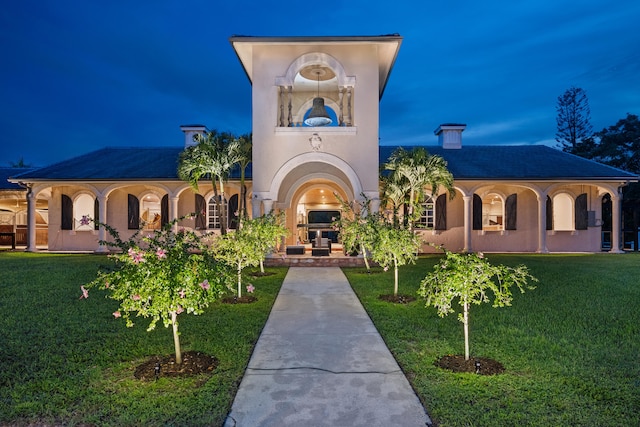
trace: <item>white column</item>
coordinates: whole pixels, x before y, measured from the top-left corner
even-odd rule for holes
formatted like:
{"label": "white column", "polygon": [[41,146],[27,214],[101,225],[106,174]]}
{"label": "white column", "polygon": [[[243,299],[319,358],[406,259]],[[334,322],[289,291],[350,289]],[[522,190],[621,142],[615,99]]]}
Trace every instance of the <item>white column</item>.
{"label": "white column", "polygon": [[261,203],[262,201],[261,197],[256,194],[254,194],[252,202],[252,218],[257,218],[261,216]]}
{"label": "white column", "polygon": [[538,203],[538,244],[537,253],[548,253],[548,250],[546,246],[546,233],[547,201],[547,195],[545,191],[540,193],[536,192],[537,199]]}
{"label": "white column", "polygon": [[339,97],[339,101],[338,102],[339,108],[338,125],[340,126],[344,126],[344,110],[343,103],[344,87],[340,87],[338,93]]}
{"label": "white column", "polygon": [[611,193],[612,211],[612,217],[611,240],[611,248],[610,253],[623,253],[620,247],[621,215],[621,211],[620,206],[622,199],[622,195],[615,194]]}
{"label": "white column", "polygon": [[279,86],[279,122],[278,126],[280,127],[284,127],[284,88],[283,86]]}
{"label": "white column", "polygon": [[264,211],[265,215],[270,213],[273,209],[273,205],[274,201],[270,199],[263,199],[262,202],[264,207]]}
{"label": "white column", "polygon": [[31,186],[28,186],[27,195],[27,241],[26,252],[33,252],[37,251],[36,242],[36,197],[33,191]]}
{"label": "white column", "polygon": [[353,88],[351,87],[347,87],[347,113],[346,126],[352,126],[352,110],[351,106],[352,92]]}
{"label": "white column", "polygon": [[472,252],[471,232],[472,228],[472,196],[465,195],[463,196],[464,206],[464,249],[463,247],[464,252]]}
{"label": "white column", "polygon": [[[169,196],[169,210],[168,214],[169,218],[168,218],[170,223],[178,218],[178,207],[179,197],[173,196]],[[178,231],[178,224],[176,221],[173,226],[173,231],[174,233]]]}
{"label": "white column", "polygon": [[[107,204],[108,196],[98,196],[99,212],[99,222],[103,224],[108,224],[107,213]],[[104,226],[100,224],[98,232],[98,241],[106,241],[106,230]],[[100,253],[108,252],[108,246],[100,244],[95,252]]]}

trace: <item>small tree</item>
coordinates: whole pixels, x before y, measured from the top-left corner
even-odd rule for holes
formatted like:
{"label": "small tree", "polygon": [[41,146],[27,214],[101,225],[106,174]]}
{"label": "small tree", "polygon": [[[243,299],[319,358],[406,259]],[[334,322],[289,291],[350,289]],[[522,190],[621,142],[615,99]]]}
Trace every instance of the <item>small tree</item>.
{"label": "small tree", "polygon": [[374,242],[377,216],[371,214],[371,203],[369,199],[365,197],[363,202],[353,201],[349,203],[345,201],[336,193],[333,193],[341,204],[342,211],[339,219],[334,220],[332,225],[340,234],[341,241],[343,245],[343,249],[346,253],[361,252],[368,272],[370,267],[368,260],[368,253]]}
{"label": "small tree", "polygon": [[556,140],[560,145],[563,151],[575,154],[578,149],[578,145],[588,138],[592,136],[593,131],[590,121],[590,110],[587,96],[585,91],[581,88],[571,87],[558,97],[556,109],[557,113],[556,121],[557,125]]}
{"label": "small tree", "polygon": [[485,259],[482,253],[461,254],[445,251],[446,256],[439,263],[434,266],[434,271],[426,276],[421,283],[418,294],[426,299],[426,306],[432,306],[436,308],[439,316],[443,317],[456,311],[452,306],[455,299],[462,308],[462,312],[458,317],[463,324],[465,347],[465,360],[469,360],[469,313],[470,305],[489,302],[488,290],[492,292],[494,297],[493,307],[502,307],[511,305],[512,295],[510,288],[514,285],[523,293],[526,288],[534,290],[534,286],[527,286],[528,280],[537,281],[535,277],[529,274],[527,267],[523,265],[512,267],[501,265],[492,265]]}
{"label": "small tree", "polygon": [[139,240],[134,237],[127,241],[122,241],[116,230],[105,224],[99,224],[106,228],[115,242],[100,241],[105,245],[119,248],[123,252],[109,256],[116,262],[113,270],[100,272],[95,280],[82,287],[83,297],[88,297],[88,289],[95,286],[109,291],[108,297],[120,301],[120,308],[112,315],[126,320],[127,327],[133,327],[131,313],[147,318],[152,318],[147,331],[154,330],[157,323],[161,319],[165,327],[172,325],[176,363],[182,363],[182,359],[178,328],[178,315],[184,312],[195,315],[201,314],[209,304],[219,298],[230,284],[230,274],[223,264],[217,263],[195,233],[186,231],[173,232],[172,227],[178,220],[174,220],[152,234]]}
{"label": "small tree", "polygon": [[237,286],[237,295],[239,299],[242,295],[242,272],[245,267],[250,266],[255,266],[262,264],[266,251],[273,246],[275,240],[286,235],[287,231],[279,222],[279,217],[270,214],[253,219],[244,219],[243,226],[234,232],[219,236],[215,241],[213,248],[216,258],[234,266],[236,270]]}

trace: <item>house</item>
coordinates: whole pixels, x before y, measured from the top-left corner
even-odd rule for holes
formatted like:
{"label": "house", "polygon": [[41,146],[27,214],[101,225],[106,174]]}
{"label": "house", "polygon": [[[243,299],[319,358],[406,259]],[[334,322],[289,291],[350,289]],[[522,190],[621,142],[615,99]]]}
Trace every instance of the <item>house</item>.
{"label": "house", "polygon": [[[310,240],[315,236],[330,236],[329,218],[341,209],[334,192],[346,200],[370,199],[374,208],[380,208],[379,167],[396,147],[379,146],[379,105],[403,39],[394,34],[370,37],[230,37],[230,41],[252,85],[253,158],[248,179],[249,206],[253,217],[275,210],[283,213],[291,233],[282,247]],[[440,144],[426,147],[429,152],[444,157],[455,179],[455,198],[441,193],[425,200],[418,228],[427,241],[446,246],[449,250],[524,252],[620,251],[620,189],[638,176],[543,146],[464,146],[461,137],[466,125],[451,123],[438,126],[435,133]],[[28,189],[27,250],[36,250],[36,200],[46,199],[48,206],[48,249],[53,250],[73,250],[106,251],[97,242],[108,237],[94,219],[117,228],[125,238],[140,228],[152,231],[168,221],[196,212],[205,214],[181,221],[181,226],[204,232],[215,231],[221,224],[210,183],[202,182],[197,194],[175,174],[180,151],[193,142],[193,135],[207,131],[202,125],[182,125],[185,141],[174,148],[106,148],[53,165],[12,176],[9,181]],[[234,215],[240,191],[239,176],[236,172],[225,187],[229,215]],[[433,250],[429,245],[423,246],[425,252]]]}

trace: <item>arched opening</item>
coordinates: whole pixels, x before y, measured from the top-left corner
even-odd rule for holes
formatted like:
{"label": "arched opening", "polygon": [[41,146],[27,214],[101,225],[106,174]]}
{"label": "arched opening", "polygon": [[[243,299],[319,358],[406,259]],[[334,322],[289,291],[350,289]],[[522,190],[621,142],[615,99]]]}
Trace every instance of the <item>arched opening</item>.
{"label": "arched opening", "polygon": [[566,193],[559,193],[553,197],[553,229],[557,231],[575,231],[574,219],[574,202],[572,197]]}

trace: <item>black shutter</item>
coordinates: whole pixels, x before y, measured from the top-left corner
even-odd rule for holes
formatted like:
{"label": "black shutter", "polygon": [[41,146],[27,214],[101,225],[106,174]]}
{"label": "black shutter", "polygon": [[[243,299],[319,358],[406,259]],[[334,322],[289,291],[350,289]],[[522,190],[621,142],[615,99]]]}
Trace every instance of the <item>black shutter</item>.
{"label": "black shutter", "polygon": [[134,229],[136,230],[140,228],[139,201],[137,197],[131,194],[128,194],[128,229]]}
{"label": "black shutter", "polygon": [[62,193],[61,198],[61,230],[73,230],[73,203],[70,197]]}
{"label": "black shutter", "polygon": [[98,230],[99,228],[99,223],[100,219],[99,214],[99,202],[97,198],[94,201],[94,230]]}
{"label": "black shutter", "polygon": [[517,194],[514,193],[508,196],[506,200],[505,211],[506,219],[505,230],[516,230],[517,220]]}
{"label": "black shutter", "polygon": [[227,208],[229,229],[237,229],[238,219],[239,198],[238,194],[234,194],[229,200]]}
{"label": "black shutter", "polygon": [[553,230],[553,204],[551,199],[548,195],[546,201],[546,230]]}
{"label": "black shutter", "polygon": [[587,194],[583,193],[576,198],[575,203],[575,230],[586,230],[588,227],[588,222],[587,199]]}
{"label": "black shutter", "polygon": [[435,222],[434,226],[435,230],[446,230],[446,218],[447,214],[446,209],[447,204],[446,201],[446,194],[442,194],[437,197],[435,205]]}
{"label": "black shutter", "polygon": [[169,223],[169,219],[168,212],[169,204],[168,195],[165,194],[162,198],[161,201],[161,227]]}
{"label": "black shutter", "polygon": [[203,196],[199,194],[195,194],[195,228],[199,230],[201,229],[203,230],[207,228],[206,223],[206,204],[205,200]]}
{"label": "black shutter", "polygon": [[476,194],[473,194],[473,210],[472,214],[473,216],[473,222],[472,220],[473,225],[472,230],[482,230],[482,201],[481,197]]}

